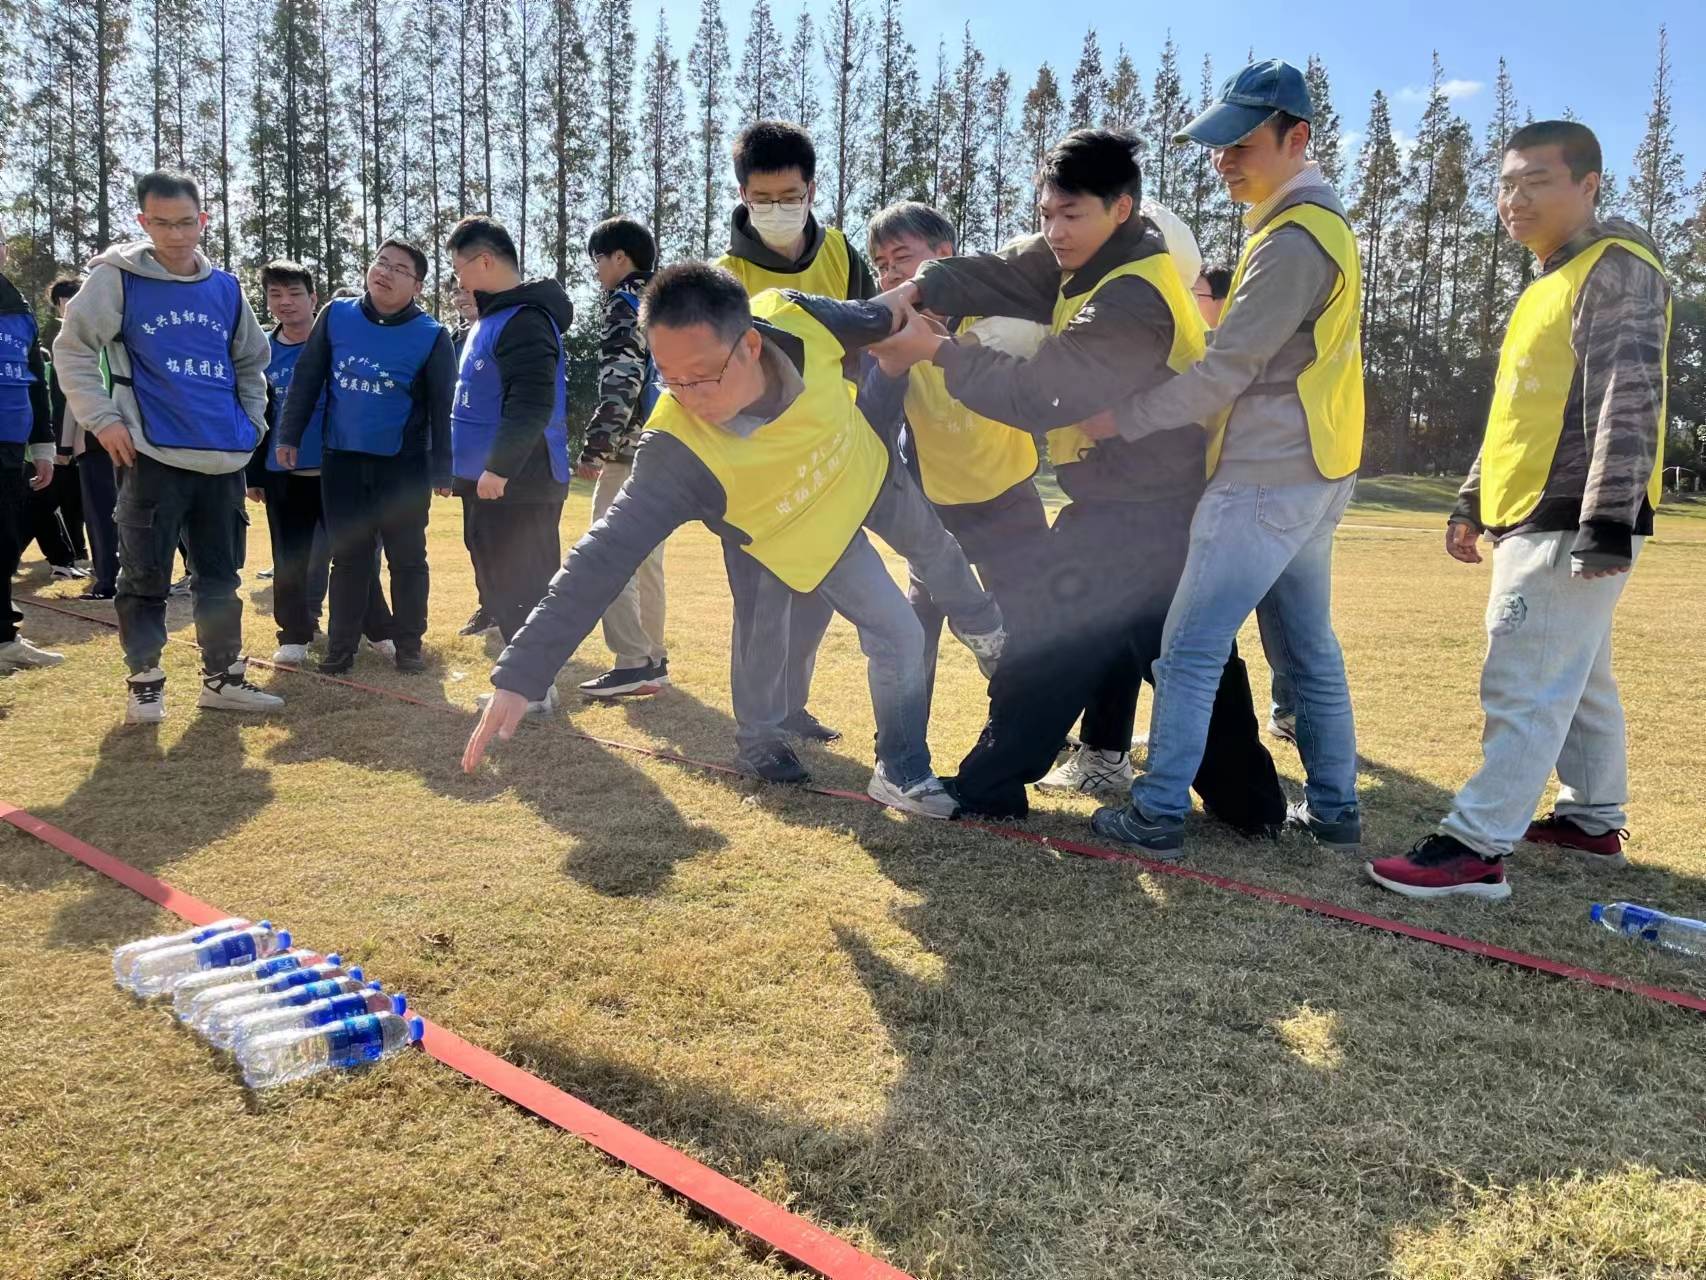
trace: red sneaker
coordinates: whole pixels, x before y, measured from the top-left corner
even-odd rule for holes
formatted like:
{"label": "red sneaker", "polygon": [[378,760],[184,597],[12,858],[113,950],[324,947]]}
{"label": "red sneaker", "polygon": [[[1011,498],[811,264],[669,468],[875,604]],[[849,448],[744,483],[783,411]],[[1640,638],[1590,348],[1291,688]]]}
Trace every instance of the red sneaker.
{"label": "red sneaker", "polygon": [[1621,842],[1628,836],[1627,831],[1613,831],[1598,835],[1590,834],[1569,818],[1550,812],[1529,825],[1523,839],[1530,843],[1554,845],[1585,856],[1582,860],[1589,865],[1608,867],[1622,867],[1628,865]]}
{"label": "red sneaker", "polygon": [[1453,838],[1436,833],[1418,842],[1408,854],[1365,863],[1365,869],[1370,878],[1385,888],[1405,896],[1420,898],[1467,896],[1493,901],[1508,899],[1511,891],[1505,877],[1502,859],[1488,860]]}

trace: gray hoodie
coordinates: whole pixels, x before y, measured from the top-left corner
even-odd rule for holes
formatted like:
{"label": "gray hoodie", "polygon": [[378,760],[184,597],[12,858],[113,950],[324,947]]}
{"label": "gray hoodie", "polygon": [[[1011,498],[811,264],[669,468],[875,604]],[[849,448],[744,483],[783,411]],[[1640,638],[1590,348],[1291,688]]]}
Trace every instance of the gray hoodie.
{"label": "gray hoodie", "polygon": [[[70,413],[84,429],[95,434],[114,422],[122,422],[129,430],[137,451],[171,467],[207,474],[227,474],[243,469],[253,451],[231,452],[157,447],[146,440],[137,399],[128,382],[131,372],[130,356],[119,337],[123,319],[125,273],[160,280],[197,281],[206,278],[215,268],[198,250],[194,274],[178,277],[158,261],[148,240],[116,244],[91,259],[87,280],[69,302],[53,350],[54,367]],[[266,384],[264,372],[271,356],[268,340],[245,298],[230,349],[238,397],[259,438],[265,435]],[[113,383],[109,391],[101,370],[101,351],[106,350]]]}

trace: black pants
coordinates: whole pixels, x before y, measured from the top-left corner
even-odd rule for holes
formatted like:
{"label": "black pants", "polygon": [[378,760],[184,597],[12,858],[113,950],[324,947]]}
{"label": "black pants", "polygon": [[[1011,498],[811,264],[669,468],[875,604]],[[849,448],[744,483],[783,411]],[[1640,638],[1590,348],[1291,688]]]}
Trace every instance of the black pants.
{"label": "black pants", "polygon": [[0,644],[10,643],[16,638],[23,615],[15,609],[12,599],[12,578],[18,567],[24,549],[32,536],[32,494],[27,479],[34,471],[26,469],[24,444],[0,441]]}
{"label": "black pants", "polygon": [[105,591],[115,589],[118,569],[118,538],[114,515],[117,499],[117,480],[111,459],[104,448],[91,437],[87,437],[85,452],[77,458],[77,468],[92,565],[93,587]]}
{"label": "black pants", "polygon": [[81,510],[82,506],[75,469],[72,464],[54,465],[52,479],[47,487],[31,492],[29,506],[32,535],[45,558],[52,566],[68,566],[87,555],[83,541]]}
{"label": "black pants", "polygon": [[376,539],[382,542],[389,571],[394,622],[392,636],[400,654],[418,654],[427,624],[429,585],[426,538],[432,491],[425,453],[406,453],[388,457],[326,449],[320,476],[323,510],[333,553],[329,594],[328,655],[352,654],[358,645],[378,574],[374,553]]}
{"label": "black pants", "polygon": [[[273,609],[279,644],[309,644],[319,619],[320,603],[313,586],[315,537],[324,525],[321,476],[268,471],[262,487],[274,564]],[[379,580],[379,549],[376,543],[372,551],[373,571],[361,633],[375,641],[391,637],[395,626]]]}
{"label": "black pants", "polygon": [[236,593],[239,584],[233,524],[246,520],[242,472],[208,475],[171,466],[141,454],[133,465],[120,470],[116,512],[120,565],[115,603],[121,643],[132,675],[157,666],[166,638],[166,607],[174,559],[181,538],[193,558],[192,581],[195,626],[206,672],[224,671],[237,660],[241,647],[242,604]]}
{"label": "black pants", "polygon": [[[1025,788],[1046,773],[1074,720],[1083,712],[1112,749],[1128,749],[1137,698],[1132,672],[1145,679],[1159,654],[1162,628],[1185,561],[1195,494],[1184,500],[1150,503],[1074,502],[1062,509],[1034,556],[1027,590],[1015,606],[1020,621],[991,686],[991,714],[975,746],[962,762],[956,788],[970,810],[1015,816],[1029,811]],[[1261,743],[1244,665],[1234,649],[1225,670],[1210,723],[1207,749],[1194,785],[1209,812],[1248,834],[1270,829],[1284,821],[1285,801],[1270,754]],[[1097,704],[1112,694],[1117,702]]]}
{"label": "black pants", "polygon": [[[1048,534],[1048,522],[1041,499],[1032,481],[1028,479],[985,503],[934,507],[944,527],[953,535],[984,586],[1000,607],[1010,637],[1021,623],[1022,600],[1040,543]],[[913,576],[908,583],[908,599],[925,630],[926,695],[932,695],[944,614],[933,601],[923,583]]]}
{"label": "black pants", "polygon": [[544,595],[563,558],[559,531],[562,501],[487,501],[468,493],[463,496],[464,542],[473,563],[482,605],[494,620],[506,645]]}

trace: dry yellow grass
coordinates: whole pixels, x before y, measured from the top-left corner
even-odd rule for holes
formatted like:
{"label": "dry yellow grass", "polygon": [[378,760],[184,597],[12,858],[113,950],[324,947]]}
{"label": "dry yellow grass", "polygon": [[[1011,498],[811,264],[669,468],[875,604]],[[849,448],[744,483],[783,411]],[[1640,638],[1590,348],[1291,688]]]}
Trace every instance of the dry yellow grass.
{"label": "dry yellow grass", "polygon": [[[471,715],[440,715],[282,674],[262,677],[291,699],[285,715],[265,722],[193,713],[193,651],[170,650],[171,718],[158,732],[119,727],[122,667],[111,632],[32,611],[29,633],[68,652],[62,668],[0,680],[0,795],[218,905],[284,922],[310,945],[343,950],[439,1021],[922,1276],[1110,1280],[1132,1277],[1668,1277],[1706,1275],[1706,1020],[1114,866],[1050,856],[973,831],[716,777],[575,740],[554,724],[531,724],[473,780],[455,768]],[[641,1180],[421,1057],[252,1100],[224,1060],[110,986],[106,949],[171,922],[142,900],[22,835],[0,829],[0,1274],[24,1276],[759,1276],[778,1268]],[[1534,851],[1516,861],[1510,904],[1410,905],[1362,884],[1359,869],[1297,842],[1251,846],[1202,824],[1192,864],[1701,993],[1706,971],[1589,928],[1587,902],[1622,895],[1706,916],[1698,751],[1706,666],[1706,528],[1691,511],[1666,521],[1631,584],[1618,635],[1634,767],[1634,870],[1607,881]],[[1478,757],[1476,682],[1486,575],[1445,560],[1430,487],[1397,488],[1352,516],[1340,537],[1337,610],[1358,710],[1370,841],[1394,849],[1419,836]],[[648,702],[570,709],[582,731],[712,758],[728,755],[727,600],[715,544],[695,528],[670,545],[672,692]],[[473,599],[454,506],[435,505],[433,671],[410,679],[365,656],[355,676],[470,709],[490,661],[488,644],[454,636]],[[863,787],[872,725],[853,633],[838,622],[827,640],[812,705],[848,736],[808,761],[827,784]],[[974,667],[950,642],[931,733],[939,767],[949,772],[982,718]],[[1090,802],[1043,800],[1032,827],[1081,835]],[[559,685],[599,668],[596,637]],[[266,652],[270,619],[248,613],[250,647]],[[584,524],[588,498],[577,491],[564,526]],[[258,525],[250,565],[267,560]]]}

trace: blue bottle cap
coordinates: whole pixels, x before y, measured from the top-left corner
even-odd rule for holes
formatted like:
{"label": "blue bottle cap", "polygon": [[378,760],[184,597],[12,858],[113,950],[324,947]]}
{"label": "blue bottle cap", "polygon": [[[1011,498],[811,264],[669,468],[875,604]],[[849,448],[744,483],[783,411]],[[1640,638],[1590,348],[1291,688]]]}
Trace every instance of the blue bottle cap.
{"label": "blue bottle cap", "polygon": [[324,957],[325,962],[335,966],[341,966],[341,956],[337,953],[330,953]]}
{"label": "blue bottle cap", "polygon": [[392,995],[391,999],[393,1012],[400,1017],[405,1014],[407,1007],[407,1000],[405,995],[400,993]]}
{"label": "blue bottle cap", "polygon": [[1590,920],[1596,923],[1602,922],[1604,912],[1604,908],[1603,904],[1597,903],[1593,903],[1590,908]]}
{"label": "blue bottle cap", "polygon": [[270,929],[272,926],[270,920],[262,920],[258,922],[259,927]]}
{"label": "blue bottle cap", "polygon": [[291,940],[292,936],[289,931],[281,930],[276,934],[277,950],[282,951],[288,950],[291,946]]}
{"label": "blue bottle cap", "polygon": [[366,985],[366,989],[372,991],[382,991],[382,983],[377,980],[371,980]]}
{"label": "blue bottle cap", "polygon": [[424,1020],[418,1016],[408,1019],[409,1042],[418,1042],[424,1034]]}
{"label": "blue bottle cap", "polygon": [[351,967],[348,971],[348,976],[359,983],[362,981],[364,976],[363,971],[360,967]]}

